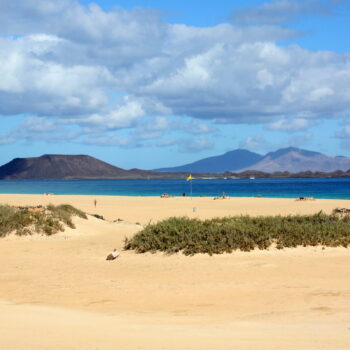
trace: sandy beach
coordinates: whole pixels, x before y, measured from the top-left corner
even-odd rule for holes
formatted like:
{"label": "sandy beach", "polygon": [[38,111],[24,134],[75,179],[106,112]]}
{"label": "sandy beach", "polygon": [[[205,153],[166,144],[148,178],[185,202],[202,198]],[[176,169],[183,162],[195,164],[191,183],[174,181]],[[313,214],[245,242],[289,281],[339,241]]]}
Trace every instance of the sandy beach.
{"label": "sandy beach", "polygon": [[[299,349],[350,349],[350,250],[345,248],[327,248],[317,247],[232,253],[217,256],[199,255],[190,258],[180,254],[168,256],[161,254],[138,254],[122,250],[124,238],[132,236],[148,223],[172,216],[186,216],[204,218],[243,214],[262,215],[315,213],[321,210],[330,213],[335,207],[350,207],[350,200],[320,200],[300,202],[293,199],[235,198],[215,201],[211,198],[170,198],[142,197],[13,195],[0,195],[0,203],[15,205],[28,205],[69,203],[89,213],[102,215],[109,221],[102,221],[90,216],[88,220],[75,218],[76,227],[50,237],[36,235],[27,237],[10,236],[0,239],[0,350],[63,350],[80,349],[89,350],[140,349]],[[104,259],[114,247],[121,251],[120,258],[110,262]]]}
{"label": "sandy beach", "polygon": [[[314,201],[296,201],[295,198],[286,199],[276,198],[248,198],[234,197],[226,199],[213,200],[213,197],[180,197],[166,198],[154,197],[120,196],[58,195],[40,195],[0,194],[0,203],[6,203],[12,205],[40,205],[68,203],[88,213],[102,215],[109,221],[120,219],[134,223],[138,222],[144,224],[151,222],[155,222],[173,216],[184,216],[195,217],[203,219],[217,217],[239,215],[278,215],[301,214],[310,214],[322,211],[330,214],[335,207],[350,207],[350,200],[338,200],[318,199]],[[94,200],[98,201],[96,207],[94,205]]]}

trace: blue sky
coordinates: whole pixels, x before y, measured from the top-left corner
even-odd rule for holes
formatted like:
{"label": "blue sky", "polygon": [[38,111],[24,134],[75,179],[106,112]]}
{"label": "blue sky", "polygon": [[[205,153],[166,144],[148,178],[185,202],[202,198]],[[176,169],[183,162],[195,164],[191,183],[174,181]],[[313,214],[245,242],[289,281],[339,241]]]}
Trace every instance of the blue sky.
{"label": "blue sky", "polygon": [[0,2],[0,165],[16,157],[38,156],[45,153],[88,154],[124,168],[138,167],[146,169],[178,165],[238,148],[264,153],[283,147],[295,146],[334,155],[350,155],[350,47],[350,2],[338,0],[210,1],[113,1],[39,0]]}

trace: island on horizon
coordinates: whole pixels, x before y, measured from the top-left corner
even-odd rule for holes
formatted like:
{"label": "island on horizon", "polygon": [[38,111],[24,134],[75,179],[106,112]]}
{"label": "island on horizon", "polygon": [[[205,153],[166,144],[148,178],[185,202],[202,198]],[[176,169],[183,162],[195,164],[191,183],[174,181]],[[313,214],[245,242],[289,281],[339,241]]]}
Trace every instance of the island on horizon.
{"label": "island on horizon", "polygon": [[305,178],[350,177],[350,158],[342,157],[332,157],[316,152],[291,147],[268,153],[264,156],[245,150],[234,150],[219,156],[207,158],[185,165],[176,167],[151,170],[143,170],[135,168],[128,170],[107,163],[88,155],[61,155],[55,154],[29,158],[16,158],[0,167],[0,179],[12,180],[17,179],[35,179],[39,180],[56,179],[180,179],[192,174],[197,178]]}

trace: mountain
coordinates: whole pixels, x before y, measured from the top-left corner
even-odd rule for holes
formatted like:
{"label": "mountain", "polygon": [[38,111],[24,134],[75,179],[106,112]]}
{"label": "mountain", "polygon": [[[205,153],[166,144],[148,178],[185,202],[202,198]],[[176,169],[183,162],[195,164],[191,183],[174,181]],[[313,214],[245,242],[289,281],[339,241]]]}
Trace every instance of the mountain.
{"label": "mountain", "polygon": [[332,172],[338,170],[346,171],[350,169],[350,158],[340,156],[334,157],[325,155],[321,153],[290,147],[288,148],[280,149],[274,152],[267,153],[259,162],[239,170],[242,171],[249,170],[247,169],[272,173],[273,172],[287,171],[293,173],[305,171],[311,171]]}
{"label": "mountain", "polygon": [[180,166],[175,167],[155,169],[155,171],[168,172],[176,172],[199,173],[222,173],[228,171],[236,171],[245,168],[249,168],[260,161],[264,157],[256,153],[246,150],[238,149],[226,153],[222,155],[205,158],[195,162]]}
{"label": "mountain", "polygon": [[102,178],[106,179],[111,178],[141,178],[156,173],[149,171],[142,171],[137,169],[125,170],[114,166],[87,155],[44,155],[40,157],[30,158],[17,158],[0,167],[0,179],[87,179]]}
{"label": "mountain", "polygon": [[[257,177],[291,177],[295,176],[304,177],[319,177],[332,176],[350,176],[350,158],[340,156],[332,157],[316,152],[290,147],[268,153],[264,156],[245,150],[236,150],[214,157],[206,158],[190,164],[172,168],[165,168],[154,171],[136,169],[126,170],[109,164],[87,155],[45,155],[33,158],[17,158],[0,167],[0,179],[134,179],[157,178],[184,178],[186,173],[200,173],[196,177],[206,177],[210,174],[232,172],[235,176],[244,178],[253,175]],[[218,174],[213,177],[222,177],[223,175]]]}
{"label": "mountain", "polygon": [[265,156],[245,150],[240,149],[228,152],[222,155],[202,159],[192,163],[180,166],[167,168],[156,169],[156,171],[198,173],[222,173],[227,171],[234,172],[243,172],[249,170],[259,171],[264,173],[283,172],[297,173],[306,171],[321,172],[333,172],[339,170],[346,171],[350,169],[350,158],[339,156],[334,157],[325,155],[321,153],[297,148],[293,147],[285,148],[266,154]]}

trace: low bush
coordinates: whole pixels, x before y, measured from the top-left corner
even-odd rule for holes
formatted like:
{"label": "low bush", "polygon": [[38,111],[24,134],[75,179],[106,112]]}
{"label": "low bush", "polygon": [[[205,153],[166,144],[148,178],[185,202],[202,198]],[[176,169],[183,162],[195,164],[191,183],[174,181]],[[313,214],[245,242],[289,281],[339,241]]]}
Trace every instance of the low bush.
{"label": "low bush", "polygon": [[82,218],[87,219],[87,218],[86,214],[82,211],[68,204],[64,204],[56,206],[50,204],[47,206],[47,210],[52,213],[51,214],[52,216],[60,221],[61,221],[69,227],[71,228],[75,228],[75,227],[72,221],[72,216],[77,216]]}
{"label": "low bush", "polygon": [[235,250],[249,251],[255,249],[266,249],[273,244],[278,248],[304,246],[313,246],[320,245],[333,247],[338,246],[347,247],[350,243],[350,215],[343,216],[334,214],[328,215],[321,212],[315,215],[295,216],[277,216],[255,217],[246,216],[219,218],[204,221],[184,217],[180,218],[173,217],[155,224],[149,225],[130,239],[125,239],[124,249],[133,249],[138,253],[162,251],[169,254],[181,251],[186,255],[192,255],[198,253],[218,254],[226,252],[230,253]]}
{"label": "low bush", "polygon": [[86,219],[87,217],[85,213],[67,204],[55,206],[51,204],[46,207],[48,208],[40,207],[36,208],[28,207],[13,207],[5,205],[0,205],[0,238],[12,232],[18,235],[23,235],[35,233],[43,233],[49,235],[55,234],[60,231],[64,231],[64,225],[75,228],[71,218],[74,216],[78,216]]}

